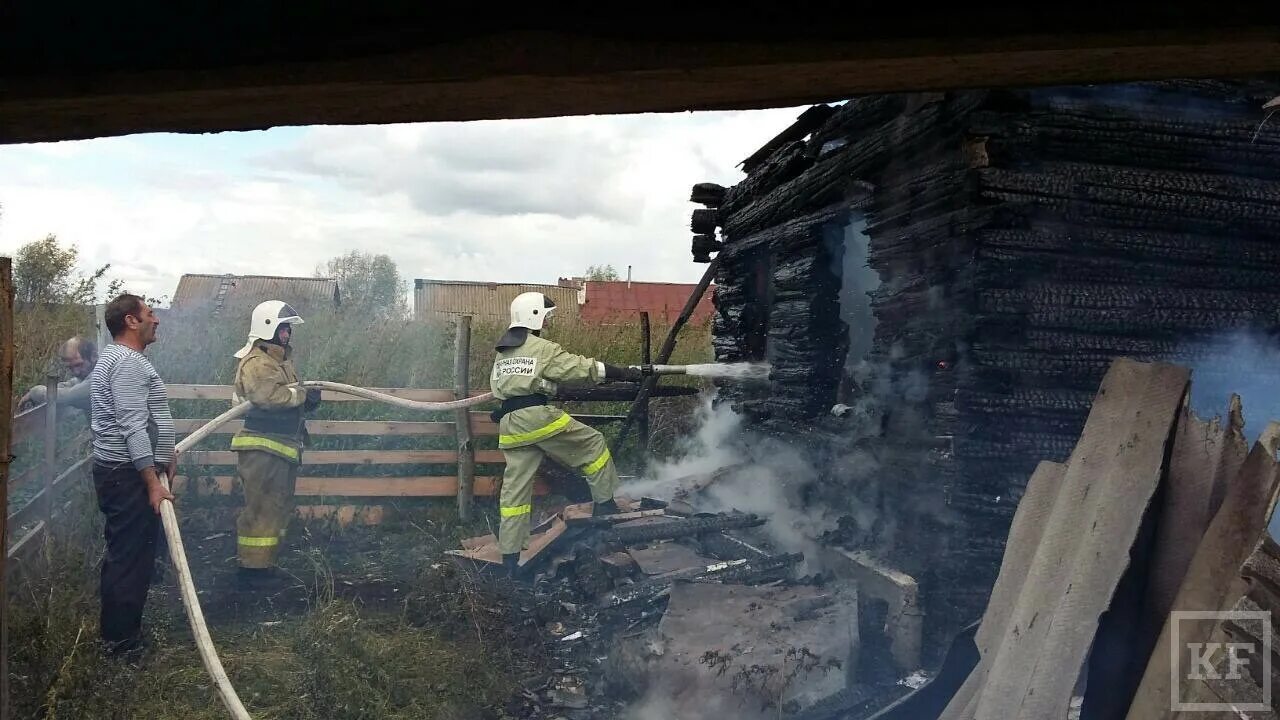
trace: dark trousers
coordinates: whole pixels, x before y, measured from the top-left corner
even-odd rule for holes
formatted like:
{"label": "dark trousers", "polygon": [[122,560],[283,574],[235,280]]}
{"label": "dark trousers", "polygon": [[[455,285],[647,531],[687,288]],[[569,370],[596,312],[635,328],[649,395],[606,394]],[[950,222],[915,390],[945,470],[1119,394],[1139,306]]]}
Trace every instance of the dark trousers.
{"label": "dark trousers", "polygon": [[102,640],[108,645],[131,645],[139,640],[143,611],[154,568],[160,525],[159,516],[150,508],[145,482],[140,473],[130,465],[108,467],[94,463],[93,477],[99,507],[105,517],[106,551],[100,579],[101,613],[100,621]]}

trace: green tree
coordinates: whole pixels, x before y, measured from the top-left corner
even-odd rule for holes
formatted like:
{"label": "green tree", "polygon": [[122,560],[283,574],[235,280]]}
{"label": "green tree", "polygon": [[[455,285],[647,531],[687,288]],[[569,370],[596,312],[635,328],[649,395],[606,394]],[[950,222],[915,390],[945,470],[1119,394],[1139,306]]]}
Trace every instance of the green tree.
{"label": "green tree", "polygon": [[585,274],[585,279],[591,281],[615,281],[620,279],[617,270],[610,264],[604,265],[589,265]]}
{"label": "green tree", "polygon": [[51,234],[42,239],[25,244],[14,254],[13,271],[16,304],[27,306],[58,304],[93,304],[96,298],[96,287],[111,265],[104,265],[87,276],[77,275],[76,268],[79,254],[77,246],[61,247],[55,235]]}
{"label": "green tree", "polygon": [[376,254],[353,251],[331,259],[316,270],[316,277],[329,277],[337,280],[343,308],[365,311],[377,317],[390,318],[400,318],[407,315],[407,299],[406,288],[395,262],[387,254]]}
{"label": "green tree", "polygon": [[124,285],[124,281],[119,278],[114,278],[108,284],[104,295],[106,303],[122,294],[138,294],[151,308],[162,306],[168,302],[168,295],[158,297],[145,295],[146,294],[133,293]]}

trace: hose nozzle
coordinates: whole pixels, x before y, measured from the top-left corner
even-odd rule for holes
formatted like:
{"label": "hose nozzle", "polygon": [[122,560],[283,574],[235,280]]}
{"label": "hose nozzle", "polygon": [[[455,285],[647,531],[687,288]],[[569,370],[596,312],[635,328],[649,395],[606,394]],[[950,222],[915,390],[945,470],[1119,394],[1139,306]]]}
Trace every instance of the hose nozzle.
{"label": "hose nozzle", "polygon": [[630,366],[630,369],[639,370],[643,376],[666,375],[683,375],[688,374],[687,366],[642,364]]}

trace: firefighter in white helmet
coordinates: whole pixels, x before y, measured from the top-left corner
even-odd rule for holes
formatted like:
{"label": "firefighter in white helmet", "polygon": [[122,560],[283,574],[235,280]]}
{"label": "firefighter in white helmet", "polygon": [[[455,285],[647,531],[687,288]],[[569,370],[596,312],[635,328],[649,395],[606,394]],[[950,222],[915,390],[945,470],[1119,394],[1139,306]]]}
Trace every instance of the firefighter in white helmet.
{"label": "firefighter in white helmet", "polygon": [[615,514],[618,508],[613,498],[620,479],[602,433],[571,418],[566,412],[547,403],[557,390],[557,383],[579,380],[641,380],[639,369],[621,368],[567,352],[559,345],[540,336],[548,318],[554,313],[555,304],[541,292],[527,292],[516,297],[510,305],[510,327],[496,344],[497,355],[491,373],[490,388],[502,406],[492,414],[499,427],[499,448],[503,451],[506,463],[499,501],[500,517],[499,546],[508,575],[517,575],[520,555],[530,534],[533,476],[545,455],[569,467],[578,469],[586,478],[593,498],[595,514]]}
{"label": "firefighter in white helmet", "polygon": [[233,405],[248,400],[253,406],[244,417],[244,428],[232,438],[231,447],[238,457],[238,470],[245,496],[245,505],[237,520],[237,552],[241,583],[251,588],[261,587],[272,579],[271,573],[291,513],[297,474],[307,436],[303,413],[320,405],[320,391],[302,387],[292,361],[290,344],[293,328],[305,322],[289,304],[278,300],[262,302],[253,310],[247,344],[233,355],[239,359],[234,382]]}

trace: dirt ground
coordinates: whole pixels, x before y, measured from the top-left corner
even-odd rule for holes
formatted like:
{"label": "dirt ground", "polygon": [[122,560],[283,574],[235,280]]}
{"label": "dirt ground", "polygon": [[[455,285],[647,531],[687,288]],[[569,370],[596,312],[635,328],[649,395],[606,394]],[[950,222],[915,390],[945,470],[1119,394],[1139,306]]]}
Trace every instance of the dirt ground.
{"label": "dirt ground", "polygon": [[[181,503],[184,542],[212,635],[230,677],[247,708],[258,719],[336,720],[418,718],[470,720],[528,717],[537,713],[527,706],[528,690],[543,682],[548,668],[542,628],[557,612],[505,591],[499,582],[445,560],[443,550],[456,547],[458,538],[488,531],[485,518],[466,529],[457,525],[452,502],[401,506],[381,526],[341,528],[330,522],[292,523],[281,563],[290,578],[268,592],[244,592],[235,581],[234,498],[188,499]],[[101,555],[100,523],[91,503],[81,502],[35,566],[28,569],[11,594],[10,668],[15,718],[200,720],[226,717],[198,658],[168,561],[149,598],[145,627],[153,646],[135,666],[104,658],[98,646],[96,577]]]}

